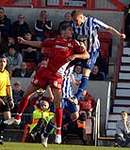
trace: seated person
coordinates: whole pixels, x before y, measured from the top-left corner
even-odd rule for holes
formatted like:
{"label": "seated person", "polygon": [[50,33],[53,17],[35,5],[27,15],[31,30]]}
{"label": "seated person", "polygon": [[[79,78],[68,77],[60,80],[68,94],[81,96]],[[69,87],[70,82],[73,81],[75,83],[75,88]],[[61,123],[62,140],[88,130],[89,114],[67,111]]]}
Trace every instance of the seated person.
{"label": "seated person", "polygon": [[9,45],[8,52],[4,54],[7,58],[8,62],[8,66],[7,66],[11,74],[12,74],[12,73],[16,68],[20,68],[21,64],[22,64],[23,58],[21,54],[22,53],[17,52],[17,50],[15,46],[16,45],[11,45],[10,47]]}
{"label": "seated person", "polygon": [[95,65],[92,70],[91,75],[90,73],[90,78],[88,79],[93,80],[105,80],[105,75],[102,71],[101,73],[98,65]]}
{"label": "seated person", "polygon": [[22,99],[24,92],[22,89],[21,83],[19,81],[15,81],[17,82],[14,82],[13,87],[13,91],[12,89],[14,101],[14,107],[12,111],[15,112],[16,112],[17,107],[19,103]]}
{"label": "seated person", "polygon": [[12,73],[12,77],[22,77],[26,78],[31,76],[33,71],[30,71],[27,67],[27,66],[26,62],[22,62],[21,66],[19,67],[21,68],[16,68]]}
{"label": "seated person", "polygon": [[60,31],[64,26],[71,25],[72,21],[71,13],[70,12],[66,12],[64,15],[64,20],[63,21],[59,23],[58,31]]}
{"label": "seated person", "polygon": [[21,14],[20,15],[19,13],[18,18],[12,25],[12,35],[15,39],[16,38],[19,36],[23,36],[25,33],[30,32],[29,25],[28,24],[25,20],[25,16]]}
{"label": "seated person", "polygon": [[52,21],[48,19],[48,14],[46,10],[44,10],[40,12],[39,17],[36,21],[35,24],[34,30],[36,39],[37,41],[41,41],[49,37],[50,37],[50,33],[52,30]]}
{"label": "seated person", "polygon": [[86,111],[86,112],[89,118],[90,117],[91,117],[93,112],[96,105],[96,103],[94,99],[89,93],[87,90],[83,92],[83,97],[81,97],[80,101],[79,99],[80,110],[82,110]]}
{"label": "seated person", "polygon": [[2,7],[0,7],[0,34],[1,32],[0,37],[0,45],[1,43],[3,47],[5,43],[6,44],[7,44],[7,40],[9,35],[10,35],[11,27],[11,21],[6,14],[5,9]]}
{"label": "seated person", "polygon": [[82,76],[82,68],[81,64],[77,64],[76,66],[75,64],[74,70],[71,76],[72,80],[72,87],[74,94],[76,93],[79,86],[81,82]]}
{"label": "seated person", "polygon": [[[23,57],[23,61],[28,62],[32,62],[39,63],[39,58],[40,60],[39,56],[40,58],[40,49],[38,52],[38,49],[31,46],[25,45],[20,45],[20,49]],[[33,37],[31,33],[29,32],[25,33],[24,33],[23,37],[25,40],[32,41],[33,39]]]}
{"label": "seated person", "polygon": [[128,119],[128,113],[124,111],[122,111],[121,114],[121,120],[117,121],[116,127],[115,142],[115,146],[123,147],[127,146],[130,142],[130,121]]}

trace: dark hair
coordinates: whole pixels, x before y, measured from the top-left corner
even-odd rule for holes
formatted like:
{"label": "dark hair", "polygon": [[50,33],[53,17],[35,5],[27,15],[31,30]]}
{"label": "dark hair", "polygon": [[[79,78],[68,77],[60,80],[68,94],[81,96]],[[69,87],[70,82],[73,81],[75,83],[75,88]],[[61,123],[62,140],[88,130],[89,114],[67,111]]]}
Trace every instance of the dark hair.
{"label": "dark hair", "polygon": [[6,10],[2,7],[0,7],[0,11],[1,9],[4,13],[5,11]]}
{"label": "dark hair", "polygon": [[8,49],[12,48],[16,50],[16,46],[13,44],[11,44],[8,48]]}
{"label": "dark hair", "polygon": [[6,58],[7,60],[7,57],[5,55],[1,54],[0,57],[0,59]]}
{"label": "dark hair", "polygon": [[62,31],[66,31],[67,28],[72,28],[70,24],[67,24],[63,26],[62,25],[59,32],[61,33]]}

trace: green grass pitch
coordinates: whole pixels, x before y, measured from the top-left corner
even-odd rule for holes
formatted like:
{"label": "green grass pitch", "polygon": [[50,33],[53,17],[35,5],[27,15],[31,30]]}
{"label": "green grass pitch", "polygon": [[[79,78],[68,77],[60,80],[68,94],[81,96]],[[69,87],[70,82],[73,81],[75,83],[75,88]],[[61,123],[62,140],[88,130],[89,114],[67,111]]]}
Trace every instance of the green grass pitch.
{"label": "green grass pitch", "polygon": [[45,150],[43,149],[50,150],[130,150],[130,148],[123,148],[107,147],[102,147],[98,146],[96,147],[92,146],[88,146],[84,145],[86,146],[74,145],[65,145],[65,144],[63,145],[49,144],[47,148],[45,148],[40,144],[36,144],[20,143],[15,143],[12,142],[8,143],[4,143],[4,145],[0,145],[0,150]]}

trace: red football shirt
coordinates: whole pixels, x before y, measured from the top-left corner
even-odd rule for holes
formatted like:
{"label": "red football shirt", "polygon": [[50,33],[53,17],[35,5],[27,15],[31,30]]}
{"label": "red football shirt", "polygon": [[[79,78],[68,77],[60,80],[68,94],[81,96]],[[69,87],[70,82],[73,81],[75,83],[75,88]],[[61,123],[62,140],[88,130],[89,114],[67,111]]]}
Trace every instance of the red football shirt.
{"label": "red football shirt", "polygon": [[68,59],[66,59],[74,54],[79,53],[83,53],[83,49],[80,48],[80,46],[75,40],[71,39],[55,38],[57,39],[48,39],[44,41],[43,40],[42,47],[43,47],[42,50],[43,53],[48,56],[49,59],[47,67],[50,71],[55,72],[57,72],[59,69],[61,67],[66,63],[68,62]]}

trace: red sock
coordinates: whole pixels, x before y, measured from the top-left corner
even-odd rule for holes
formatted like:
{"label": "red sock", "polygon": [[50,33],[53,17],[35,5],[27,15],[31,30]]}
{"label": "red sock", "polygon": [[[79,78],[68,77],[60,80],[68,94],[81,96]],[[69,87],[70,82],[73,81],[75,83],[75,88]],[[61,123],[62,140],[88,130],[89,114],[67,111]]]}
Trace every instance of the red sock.
{"label": "red sock", "polygon": [[15,118],[18,119],[20,119],[25,109],[28,105],[29,101],[29,96],[25,97],[23,97],[23,98],[18,106],[17,114]]}
{"label": "red sock", "polygon": [[56,134],[61,134],[62,122],[63,113],[62,108],[56,108],[56,112],[55,116],[56,120],[56,125],[57,129],[56,130]]}

